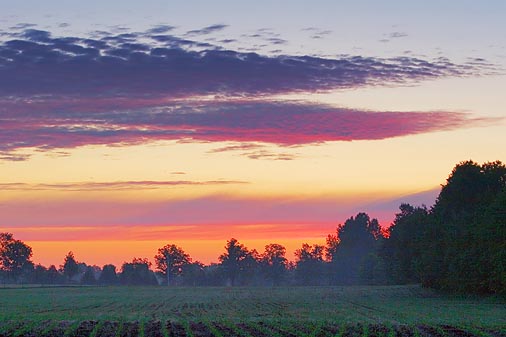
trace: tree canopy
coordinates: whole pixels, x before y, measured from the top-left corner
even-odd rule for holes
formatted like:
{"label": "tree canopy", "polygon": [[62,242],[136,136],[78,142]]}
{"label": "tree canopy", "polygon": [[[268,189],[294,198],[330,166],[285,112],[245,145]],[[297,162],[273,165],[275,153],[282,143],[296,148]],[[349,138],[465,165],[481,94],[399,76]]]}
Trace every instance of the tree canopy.
{"label": "tree canopy", "polygon": [[16,280],[17,280],[25,268],[29,268],[33,269],[33,264],[30,260],[32,256],[32,248],[21,241],[14,239],[13,234],[9,233],[0,233],[0,269]]}
{"label": "tree canopy", "polygon": [[156,269],[166,276],[167,282],[170,286],[170,281],[173,276],[179,276],[183,273],[185,266],[191,264],[191,259],[189,255],[185,253],[183,249],[173,244],[169,244],[159,249],[157,255],[155,255],[155,259]]}

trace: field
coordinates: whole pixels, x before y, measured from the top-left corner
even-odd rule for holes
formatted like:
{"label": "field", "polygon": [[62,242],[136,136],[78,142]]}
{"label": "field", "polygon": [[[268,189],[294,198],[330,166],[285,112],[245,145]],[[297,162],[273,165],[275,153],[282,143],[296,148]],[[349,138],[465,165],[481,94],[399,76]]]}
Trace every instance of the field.
{"label": "field", "polygon": [[117,337],[138,336],[142,337],[167,336],[206,336],[225,337],[232,336],[255,337],[279,336],[302,337],[323,336],[354,337],[453,337],[506,337],[506,300],[499,298],[466,297],[444,295],[415,286],[358,287],[209,288],[117,287],[94,287],[0,288],[0,336],[106,336]]}

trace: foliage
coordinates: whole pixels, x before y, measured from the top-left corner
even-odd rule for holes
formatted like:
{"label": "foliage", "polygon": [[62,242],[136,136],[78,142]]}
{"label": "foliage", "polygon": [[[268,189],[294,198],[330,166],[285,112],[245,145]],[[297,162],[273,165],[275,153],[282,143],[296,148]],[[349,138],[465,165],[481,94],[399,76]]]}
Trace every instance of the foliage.
{"label": "foliage", "polygon": [[265,246],[264,253],[260,257],[263,272],[266,278],[271,281],[273,285],[277,286],[281,284],[284,280],[286,276],[287,270],[288,261],[286,257],[286,248],[282,245],[273,243]]}
{"label": "foliage", "polygon": [[65,257],[64,262],[60,269],[67,280],[68,282],[72,281],[73,277],[77,275],[79,270],[78,263],[76,260],[72,251],[69,251]]}
{"label": "foliage", "polygon": [[325,269],[324,256],[325,246],[316,244],[311,245],[304,243],[301,248],[295,251],[296,267],[295,273],[297,282],[302,285],[320,285],[325,284]]}
{"label": "foliage", "polygon": [[97,280],[95,274],[96,274],[94,268],[90,266],[88,266],[85,271],[81,280],[81,284],[88,285],[93,285],[97,283]]}
{"label": "foliage", "polygon": [[151,264],[148,259],[144,258],[135,258],[129,263],[125,262],[122,266],[120,276],[119,274],[120,283],[124,285],[157,285],[158,283],[154,274],[150,269]]}
{"label": "foliage", "polygon": [[483,293],[506,293],[506,166],[498,161],[480,165],[472,161],[466,161],[458,164],[452,171],[441,191],[433,208],[429,212],[424,208],[415,208],[409,205],[401,205],[401,210],[390,230],[390,237],[385,243],[382,250],[383,257],[389,269],[389,273],[395,282],[400,283],[419,281],[426,286],[449,291]]}
{"label": "foliage", "polygon": [[0,269],[10,277],[17,281],[24,270],[33,269],[33,264],[30,260],[32,256],[32,248],[20,241],[15,239],[11,233],[0,233]]}
{"label": "foliage", "polygon": [[118,278],[116,270],[116,266],[115,266],[111,264],[108,264],[103,266],[102,271],[99,277],[98,282],[99,284],[104,285],[113,285],[118,284],[119,281]]}
{"label": "foliage", "polygon": [[408,204],[401,204],[400,208],[400,212],[396,214],[395,219],[392,225],[388,230],[388,240],[384,240],[380,250],[380,254],[386,266],[386,271],[391,281],[396,284],[416,283],[420,281],[421,275],[420,265],[422,256],[424,253],[424,232],[427,228],[428,218],[428,211],[425,206],[419,207],[415,207]]}
{"label": "foliage", "polygon": [[167,282],[169,283],[173,276],[181,276],[185,269],[185,267],[191,263],[191,259],[189,255],[185,253],[183,249],[173,244],[169,244],[159,249],[157,255],[155,255],[155,259],[156,269],[166,276]]}
{"label": "foliage", "polygon": [[[256,267],[256,251],[250,252],[244,245],[239,243],[237,239],[231,238],[227,243],[225,247],[226,252],[219,256],[219,260],[230,285],[237,285],[238,279],[252,269]],[[244,278],[240,281],[244,281]]]}
{"label": "foliage", "polygon": [[[380,273],[373,270],[380,268],[379,260],[370,257],[377,253],[378,245],[379,240],[383,238],[380,225],[377,219],[372,219],[365,213],[359,213],[354,217],[350,217],[343,225],[339,225],[334,236],[329,235],[327,238],[327,244],[326,255],[330,262],[330,268],[331,282],[335,284],[347,284],[376,283],[371,277]],[[363,264],[367,262],[367,266]]]}

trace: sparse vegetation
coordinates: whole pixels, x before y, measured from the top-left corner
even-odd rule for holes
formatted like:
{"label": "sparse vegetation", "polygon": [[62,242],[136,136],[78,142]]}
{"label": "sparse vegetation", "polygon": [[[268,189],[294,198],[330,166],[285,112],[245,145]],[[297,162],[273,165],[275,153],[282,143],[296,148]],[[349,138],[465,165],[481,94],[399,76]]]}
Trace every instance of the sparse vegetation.
{"label": "sparse vegetation", "polygon": [[379,337],[396,336],[413,336],[438,337],[449,336],[504,337],[506,333],[506,300],[500,297],[450,296],[416,286],[349,286],[343,287],[278,287],[272,288],[250,287],[219,288],[207,287],[190,288],[182,287],[171,288],[159,287],[59,287],[37,288],[0,288],[0,336],[164,336],[286,336],[375,336]]}

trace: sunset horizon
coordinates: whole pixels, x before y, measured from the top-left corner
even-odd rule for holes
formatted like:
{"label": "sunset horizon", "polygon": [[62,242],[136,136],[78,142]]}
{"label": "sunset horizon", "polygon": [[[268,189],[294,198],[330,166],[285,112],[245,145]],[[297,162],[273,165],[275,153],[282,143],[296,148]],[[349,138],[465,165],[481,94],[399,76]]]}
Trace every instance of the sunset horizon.
{"label": "sunset horizon", "polygon": [[128,0],[122,6],[93,0],[83,4],[54,0],[41,11],[34,0],[6,5],[0,23],[0,232],[9,232],[33,248],[33,263],[59,266],[70,250],[79,262],[100,266],[111,263],[118,267],[136,257],[152,260],[158,249],[170,243],[182,247],[196,262],[215,263],[231,237],[260,253],[269,242],[285,245],[288,260],[294,260],[294,251],[304,244],[324,244],[328,234],[336,234],[336,227],[361,211],[378,220],[383,230],[389,227],[402,203],[431,207],[456,164],[469,160],[481,163],[506,160],[505,113],[506,59],[504,3],[489,1],[490,8],[466,1],[456,6],[430,1],[423,5],[393,1],[377,4],[348,1],[313,5],[304,2],[244,4],[222,1],[198,4],[198,12],[189,4],[151,0],[142,5]]}

